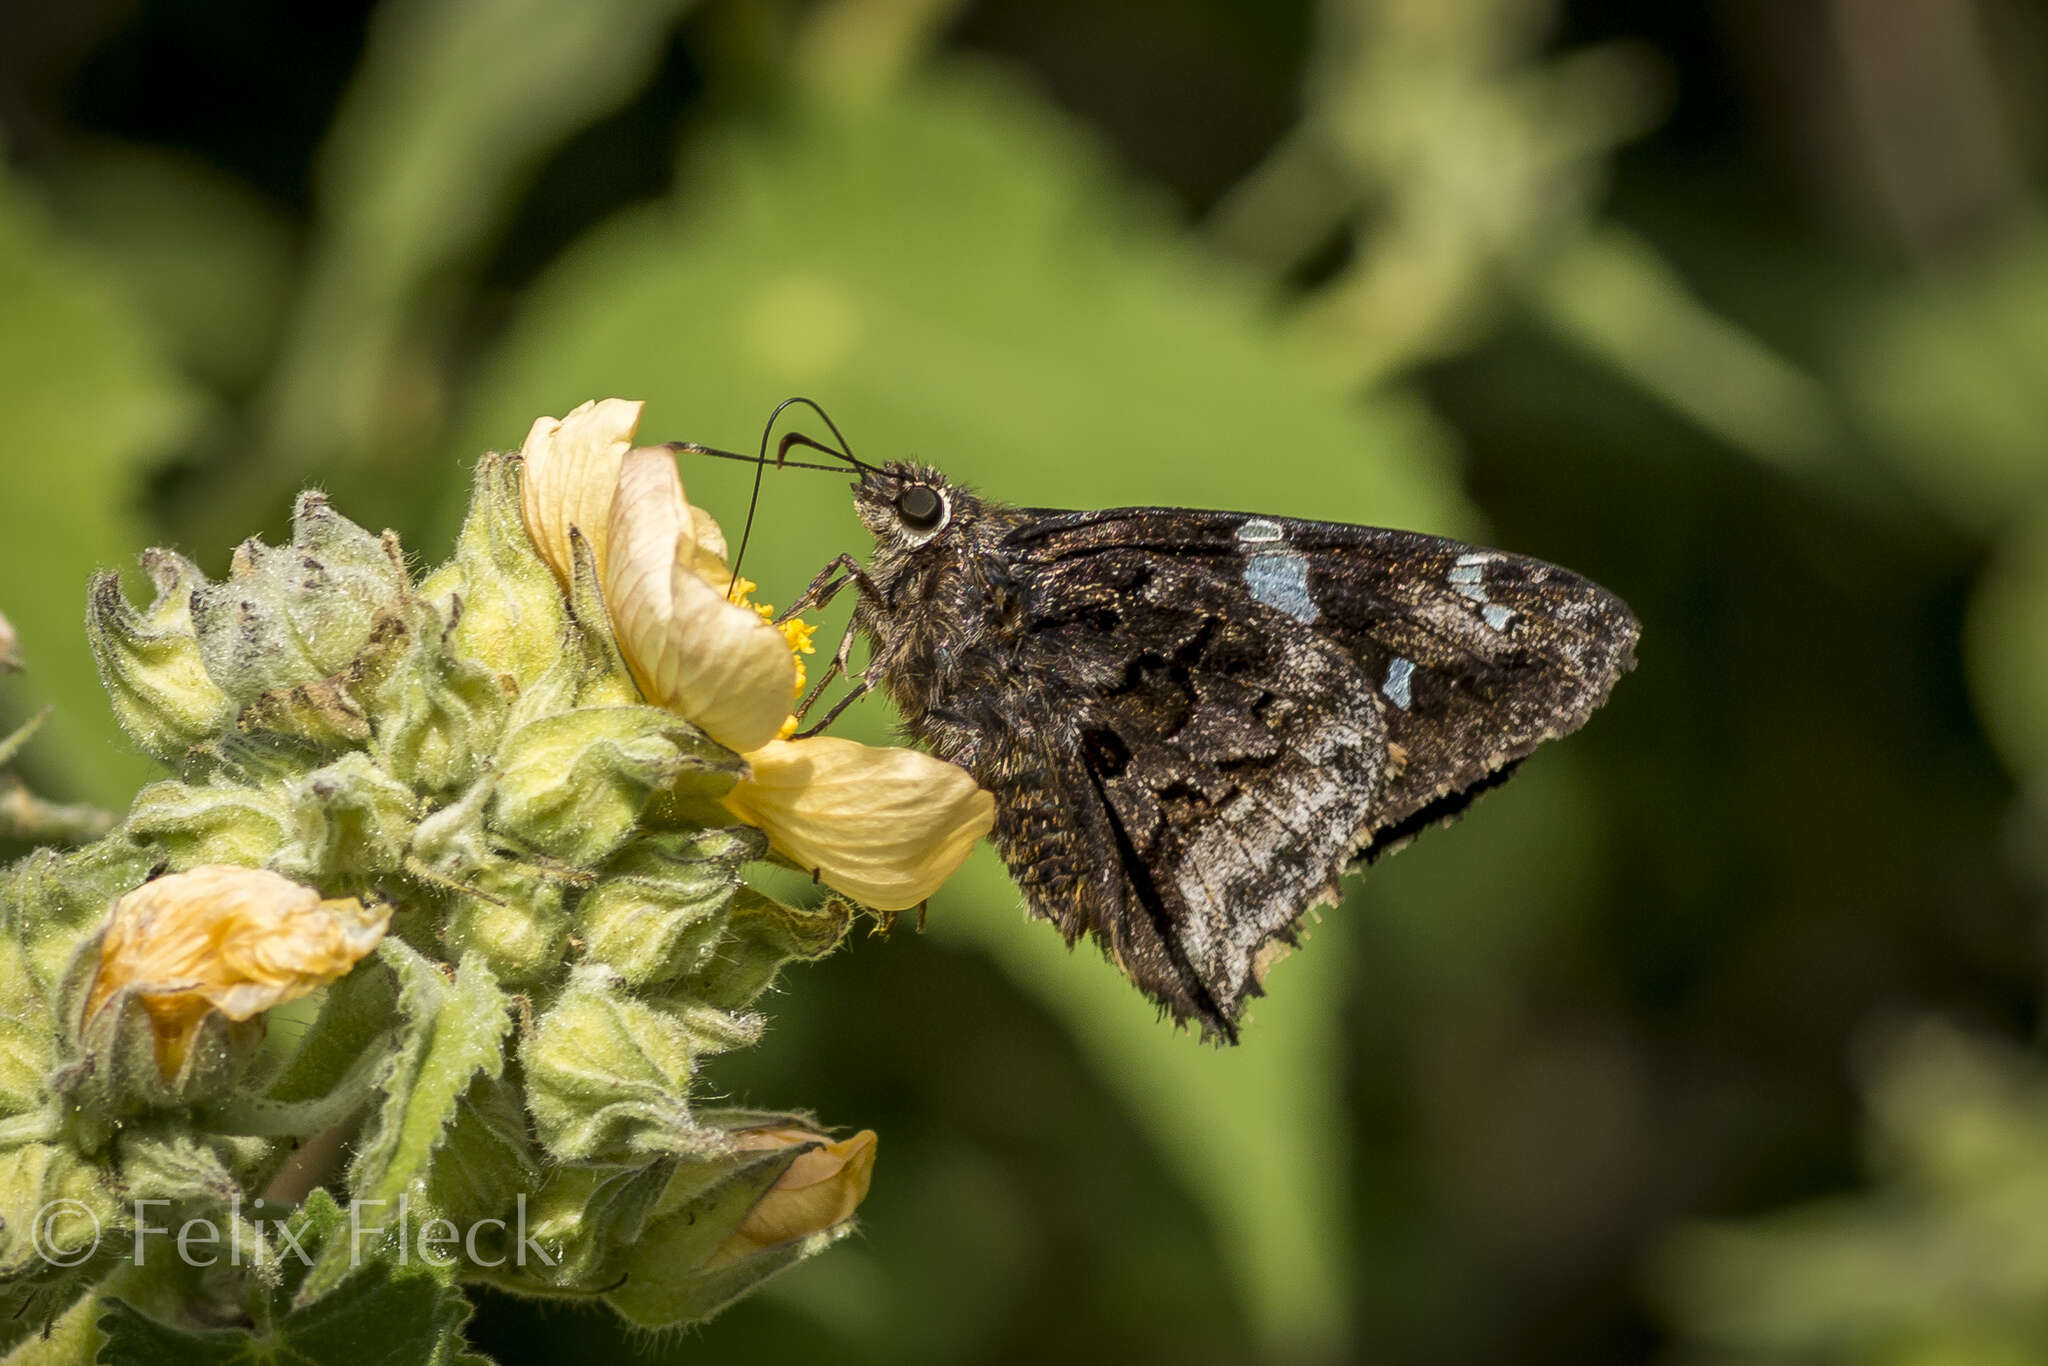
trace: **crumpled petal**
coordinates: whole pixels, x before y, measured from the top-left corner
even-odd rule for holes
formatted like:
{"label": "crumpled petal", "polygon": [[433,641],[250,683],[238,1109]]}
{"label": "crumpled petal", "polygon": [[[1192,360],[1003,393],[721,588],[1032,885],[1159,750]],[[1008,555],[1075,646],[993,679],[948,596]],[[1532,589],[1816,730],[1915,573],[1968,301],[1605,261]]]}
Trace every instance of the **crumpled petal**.
{"label": "crumpled petal", "polygon": [[884,911],[907,910],[931,896],[994,825],[994,800],[963,769],[913,749],[873,747],[835,736],[772,742],[747,755],[750,771],[723,800],[740,819],[765,831],[776,851],[861,904]]}
{"label": "crumpled petal", "polygon": [[742,753],[774,739],[789,711],[796,685],[796,667],[785,636],[754,610],[727,600],[724,583],[714,583],[700,572],[697,525],[670,454],[658,447],[629,451],[620,467],[608,534],[610,551],[604,572],[604,593],[620,649],[648,701],[676,712],[725,746]]}
{"label": "crumpled petal", "polygon": [[377,946],[389,924],[390,906],[365,908],[357,899],[322,900],[318,892],[267,870],[210,864],[153,880],[117,899],[101,942],[100,964],[86,1002],[87,1019],[123,988],[137,988],[155,1028],[159,1064],[167,1076],[176,1074],[204,1018],[215,1010],[236,1021],[245,1021],[277,1005],[298,998],[343,975]]}
{"label": "crumpled petal", "polygon": [[600,574],[607,563],[607,540],[620,470],[645,404],[639,401],[612,398],[584,402],[561,419],[537,418],[522,447],[521,505],[529,535],[564,587],[570,587],[575,568],[569,529],[578,528],[590,544]]}
{"label": "crumpled petal", "polygon": [[815,1142],[824,1145],[799,1155],[736,1230],[705,1264],[707,1269],[833,1228],[851,1217],[869,1190],[878,1144],[876,1132],[866,1129],[846,1139],[832,1142],[825,1135],[796,1127],[773,1127],[739,1131],[732,1136],[740,1150],[761,1151]]}

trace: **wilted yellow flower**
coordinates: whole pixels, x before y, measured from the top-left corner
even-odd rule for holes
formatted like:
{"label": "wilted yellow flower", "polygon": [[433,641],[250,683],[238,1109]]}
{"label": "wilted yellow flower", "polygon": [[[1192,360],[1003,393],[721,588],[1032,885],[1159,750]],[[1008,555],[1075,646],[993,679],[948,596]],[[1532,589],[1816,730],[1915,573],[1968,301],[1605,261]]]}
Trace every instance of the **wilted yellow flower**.
{"label": "wilted yellow flower", "polygon": [[823,1145],[799,1155],[725,1243],[706,1261],[705,1270],[836,1227],[851,1217],[868,1192],[877,1150],[877,1134],[866,1129],[844,1140],[830,1141],[825,1135],[794,1127],[772,1127],[741,1131],[733,1135],[737,1147],[745,1151],[763,1151],[810,1143]]}
{"label": "wilted yellow flower", "polygon": [[205,1017],[215,1011],[242,1022],[344,975],[376,946],[388,926],[390,907],[365,907],[355,899],[323,900],[317,892],[269,871],[237,866],[209,865],[153,880],[117,899],[102,939],[99,966],[84,1008],[88,1019],[121,989],[136,988],[154,1026],[158,1063],[167,1078],[177,1075]]}
{"label": "wilted yellow flower", "polygon": [[[616,399],[584,404],[562,419],[536,421],[523,448],[522,505],[530,537],[566,586],[573,572],[569,528],[580,528],[592,549],[618,646],[646,698],[679,714],[746,759],[750,769],[725,800],[729,810],[767,833],[777,852],[845,894],[880,910],[904,910],[931,896],[993,825],[993,800],[961,769],[915,750],[869,746],[830,737],[783,741],[804,675],[800,655],[812,652],[811,627],[799,621],[772,623],[770,609],[750,603],[751,582],[731,583],[723,533],[710,515],[688,503],[670,451],[629,445],[642,405]],[[594,534],[586,521],[599,518],[604,529]]]}

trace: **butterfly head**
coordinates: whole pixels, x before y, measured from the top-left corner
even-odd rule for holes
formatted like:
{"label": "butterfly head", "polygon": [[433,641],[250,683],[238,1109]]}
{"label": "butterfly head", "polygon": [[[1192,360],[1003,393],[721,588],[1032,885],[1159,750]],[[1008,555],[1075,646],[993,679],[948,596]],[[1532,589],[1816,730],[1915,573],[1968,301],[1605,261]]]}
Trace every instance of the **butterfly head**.
{"label": "butterfly head", "polygon": [[912,550],[938,540],[972,511],[972,494],[950,485],[939,471],[928,466],[891,461],[884,466],[866,468],[854,489],[857,513],[881,547]]}

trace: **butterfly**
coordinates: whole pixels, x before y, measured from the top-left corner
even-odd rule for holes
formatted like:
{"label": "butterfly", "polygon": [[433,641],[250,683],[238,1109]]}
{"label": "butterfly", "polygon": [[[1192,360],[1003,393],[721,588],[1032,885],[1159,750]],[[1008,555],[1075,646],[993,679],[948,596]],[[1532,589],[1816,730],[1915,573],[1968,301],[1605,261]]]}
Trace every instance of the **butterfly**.
{"label": "butterfly", "polygon": [[[890,696],[911,739],[968,771],[997,802],[992,839],[1034,914],[1054,922],[1070,945],[1087,934],[1149,998],[1211,1039],[1232,1042],[1272,960],[1294,945],[1305,913],[1337,898],[1341,877],[1459,814],[1543,742],[1579,729],[1633,663],[1639,624],[1622,600],[1582,576],[1536,559],[1412,532],[1230,512],[1148,507],[1079,512],[1014,507],[985,498],[926,464],[870,464],[801,435],[783,442],[830,452],[858,471],[854,507],[876,543],[867,564],[842,554],[790,610],[820,606],[849,584],[859,592],[848,632],[803,709],[842,673],[854,684],[814,730],[874,687]],[[855,638],[868,641],[868,662],[857,675],[848,666]]]}

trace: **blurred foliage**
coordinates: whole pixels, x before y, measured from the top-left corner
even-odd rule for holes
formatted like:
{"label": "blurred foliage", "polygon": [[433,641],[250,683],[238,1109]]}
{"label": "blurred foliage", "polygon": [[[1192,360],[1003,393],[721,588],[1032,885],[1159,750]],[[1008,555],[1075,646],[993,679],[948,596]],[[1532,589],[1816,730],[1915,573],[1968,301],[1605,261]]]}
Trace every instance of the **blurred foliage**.
{"label": "blurred foliage", "polygon": [[1869,1092],[1870,1164],[1881,1185],[1876,1195],[1821,1203],[1734,1228],[1692,1232],[1671,1244],[1663,1271],[1679,1316],[1707,1342],[1742,1349],[1745,1361],[2015,1364],[2048,1362],[2048,1070],[2010,1046],[1971,1038],[1943,1026],[1923,1025],[1892,1042],[1876,1065]]}
{"label": "blurred foliage", "polygon": [[[2017,0],[1646,7],[1534,0],[700,0],[398,0],[319,7],[87,0],[0,12],[0,387],[13,423],[0,472],[0,597],[32,669],[0,690],[0,734],[47,699],[61,705],[19,766],[50,797],[117,799],[145,769],[116,742],[77,629],[87,574],[167,536],[203,548],[278,530],[301,483],[439,553],[476,450],[516,444],[531,418],[606,393],[650,399],[645,432],[748,450],[776,400],[818,397],[865,457],[920,456],[1019,503],[1225,505],[1481,536],[1578,567],[1623,592],[1646,622],[1643,664],[1606,714],[1458,826],[1381,867],[1280,967],[1243,1048],[1220,1055],[1168,1030],[1092,952],[1068,955],[983,857],[932,905],[930,933],[859,944],[788,982],[769,1041],[713,1076],[738,1100],[799,1092],[885,1136],[865,1235],[661,1354],[862,1361],[1335,1360],[1572,1362],[1719,1359],[1979,1361],[2033,1320],[2019,1234],[1991,1207],[2048,1177],[2032,1050],[2048,852],[2048,275],[2038,203],[2048,139],[2048,29]],[[838,481],[788,473],[766,488],[747,570],[779,601],[859,536]],[[501,1361],[598,1359],[628,1349],[606,1319],[488,1302],[474,1334]],[[1851,1060],[1875,1021],[1940,1015],[1973,1032],[1908,1031],[1857,1093]],[[694,500],[739,518],[748,480],[712,463],[683,469]],[[2015,1278],[1983,1283],[1935,1258],[1949,1238],[2009,1254]],[[1693,1225],[1825,1197],[1826,1206],[1737,1225]],[[888,725],[872,703],[847,717],[857,737]]]}

